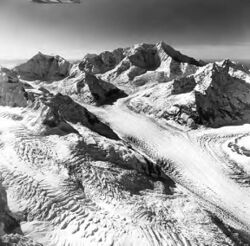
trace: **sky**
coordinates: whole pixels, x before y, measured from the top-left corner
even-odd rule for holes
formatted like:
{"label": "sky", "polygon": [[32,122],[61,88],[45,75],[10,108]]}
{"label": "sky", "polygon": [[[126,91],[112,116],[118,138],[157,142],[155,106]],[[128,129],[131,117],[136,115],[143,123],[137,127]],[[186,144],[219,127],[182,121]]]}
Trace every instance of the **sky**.
{"label": "sky", "polygon": [[58,54],[69,59],[80,59],[87,53],[98,53],[105,50],[110,50],[120,47],[126,47],[138,43],[153,43],[164,41],[184,53],[199,59],[250,59],[250,0],[244,0],[81,0],[81,4],[44,4],[34,3],[29,0],[0,0],[0,59],[24,59],[32,57],[39,51],[48,54]]}

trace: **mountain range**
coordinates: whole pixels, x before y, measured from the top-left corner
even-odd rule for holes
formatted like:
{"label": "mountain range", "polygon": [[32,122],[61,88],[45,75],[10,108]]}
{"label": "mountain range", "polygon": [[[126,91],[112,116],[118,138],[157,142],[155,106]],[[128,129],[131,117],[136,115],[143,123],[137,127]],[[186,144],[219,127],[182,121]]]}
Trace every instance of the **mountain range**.
{"label": "mountain range", "polygon": [[250,167],[250,135],[249,131],[250,115],[250,69],[243,64],[229,60],[211,62],[198,60],[183,54],[164,42],[153,44],[140,44],[95,54],[88,54],[78,62],[71,62],[59,56],[44,55],[40,52],[27,61],[12,68],[0,68],[0,226],[0,245],[49,245],[53,246],[74,245],[174,245],[250,245]]}

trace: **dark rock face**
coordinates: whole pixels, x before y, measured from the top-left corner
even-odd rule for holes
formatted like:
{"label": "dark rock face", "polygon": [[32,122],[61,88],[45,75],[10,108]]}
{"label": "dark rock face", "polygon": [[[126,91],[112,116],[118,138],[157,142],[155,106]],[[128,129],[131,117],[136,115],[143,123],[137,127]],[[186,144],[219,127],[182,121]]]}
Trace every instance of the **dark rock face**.
{"label": "dark rock face", "polygon": [[191,77],[186,77],[178,79],[176,79],[173,81],[173,85],[172,94],[176,94],[187,93],[192,91],[196,85],[196,84],[195,80],[193,76],[189,76]]}
{"label": "dark rock face", "polygon": [[85,56],[85,57],[81,63],[79,64],[79,68],[82,70],[93,74],[104,73],[112,69],[117,65],[118,65],[123,58],[124,58],[123,49],[117,49],[112,52],[106,51],[98,55],[94,54],[92,55],[90,54]]}
{"label": "dark rock face", "polygon": [[158,54],[157,49],[155,46],[156,45],[142,44],[134,49],[130,49],[127,54],[128,58],[132,64],[132,65],[148,70],[155,70],[160,64],[161,63],[160,58]]}
{"label": "dark rock face", "polygon": [[90,74],[86,74],[85,79],[90,91],[98,105],[108,104],[113,102],[117,100],[119,98],[128,96],[125,93],[112,84],[104,81],[95,77],[95,76]]}
{"label": "dark rock face", "polygon": [[[214,64],[207,78],[207,80],[203,78],[203,83],[197,84],[195,92],[195,99],[201,123],[216,127],[231,124],[238,124],[245,123],[250,121],[250,84],[238,78],[235,78],[228,74],[229,66],[224,64],[224,67],[220,67]],[[204,76],[202,74],[198,76]]]}
{"label": "dark rock face", "polygon": [[11,233],[17,231],[15,230],[20,231],[19,225],[17,221],[12,216],[8,208],[7,200],[7,196],[6,192],[2,186],[2,184],[0,184],[0,228],[0,236],[1,236],[6,233]]}
{"label": "dark rock face", "polygon": [[41,53],[39,53],[25,63],[18,66],[13,69],[20,75],[21,79],[33,81],[31,80],[34,80],[51,81],[60,80],[68,76],[70,69],[73,66],[67,61],[59,56],[53,56],[45,55]]}
{"label": "dark rock face", "polygon": [[26,96],[23,84],[21,83],[20,82],[15,72],[12,71],[6,68],[0,68],[0,105],[4,106],[8,106],[17,107],[15,106],[21,107],[25,107],[27,104]]}
{"label": "dark rock face", "polygon": [[8,208],[7,202],[7,198],[6,193],[4,189],[0,183],[0,245],[3,246],[14,246],[12,245],[21,246],[41,246],[43,245],[35,242],[31,239],[23,236],[23,234],[20,228],[20,225],[16,218],[11,213]]}
{"label": "dark rock face", "polygon": [[157,46],[159,53],[161,54],[162,52],[173,58],[176,62],[182,63],[186,63],[200,67],[205,65],[205,62],[201,61],[198,61],[193,58],[192,58],[188,56],[184,55],[170,46],[163,42],[160,42]]}

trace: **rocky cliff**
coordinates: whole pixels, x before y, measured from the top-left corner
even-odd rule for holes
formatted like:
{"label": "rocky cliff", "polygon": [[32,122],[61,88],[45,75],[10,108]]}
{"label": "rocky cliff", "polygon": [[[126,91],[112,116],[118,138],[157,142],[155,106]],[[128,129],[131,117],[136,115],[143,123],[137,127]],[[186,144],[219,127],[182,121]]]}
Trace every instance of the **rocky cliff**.
{"label": "rocky cliff", "polygon": [[20,82],[18,78],[16,73],[6,68],[0,67],[0,104],[4,106],[9,106],[14,107],[18,106],[22,107],[27,105],[27,101],[25,92],[23,84],[21,83]]}

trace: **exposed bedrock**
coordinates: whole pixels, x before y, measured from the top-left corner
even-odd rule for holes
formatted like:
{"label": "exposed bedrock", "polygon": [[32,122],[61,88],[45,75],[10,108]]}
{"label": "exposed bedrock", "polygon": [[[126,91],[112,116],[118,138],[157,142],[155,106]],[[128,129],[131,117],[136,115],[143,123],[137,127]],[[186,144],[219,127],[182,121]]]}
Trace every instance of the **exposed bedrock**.
{"label": "exposed bedrock", "polygon": [[79,65],[79,69],[95,74],[104,73],[112,69],[117,65],[118,65],[123,58],[124,58],[124,54],[123,49],[120,48],[115,50],[111,52],[107,51],[103,52],[98,55],[94,54],[90,54],[86,55]]}
{"label": "exposed bedrock", "polygon": [[[247,81],[240,78],[234,77],[229,72],[230,67],[227,63],[223,63],[221,67],[215,64],[213,64],[209,70],[205,69],[203,70],[195,76],[197,83],[195,90],[195,99],[197,107],[197,111],[202,124],[204,124],[215,127],[226,125],[235,124],[240,124],[250,122],[250,83]],[[250,74],[245,75],[250,78]]]}
{"label": "exposed bedrock", "polygon": [[26,95],[23,84],[21,83],[20,82],[18,78],[16,73],[6,68],[0,67],[0,105],[5,106],[18,107],[16,106],[23,107],[27,105],[27,100]]}
{"label": "exposed bedrock", "polygon": [[94,75],[88,74],[85,75],[85,80],[89,88],[91,94],[98,105],[107,104],[111,103],[118,99],[119,98],[128,96],[126,94],[126,93],[119,89],[115,86],[113,84],[109,83],[97,78]]}
{"label": "exposed bedrock", "polygon": [[6,234],[17,233],[21,233],[20,226],[18,222],[15,217],[11,213],[8,207],[7,196],[6,192],[3,186],[2,185],[2,177],[0,177],[1,178],[0,183],[0,236],[2,236]]}

